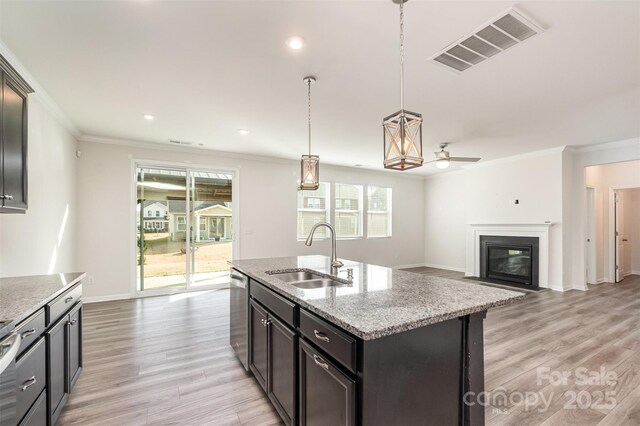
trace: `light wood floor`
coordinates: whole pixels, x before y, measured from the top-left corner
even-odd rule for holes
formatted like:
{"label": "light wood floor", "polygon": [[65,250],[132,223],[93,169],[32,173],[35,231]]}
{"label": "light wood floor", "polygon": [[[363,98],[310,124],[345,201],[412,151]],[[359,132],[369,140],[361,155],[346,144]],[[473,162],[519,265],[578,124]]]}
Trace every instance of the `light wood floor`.
{"label": "light wood floor", "polygon": [[[84,370],[59,420],[58,425],[136,425],[140,424],[175,425],[259,425],[280,424],[279,418],[253,378],[246,374],[228,346],[228,290],[85,305],[84,324]],[[619,284],[603,284],[591,287],[588,292],[573,291],[562,293],[548,291],[529,293],[526,299],[518,304],[490,310],[485,323],[485,352],[486,390],[512,395],[518,392],[529,392],[549,398],[551,402],[546,411],[516,403],[486,408],[487,425],[640,424],[640,277],[632,275]],[[580,366],[596,372],[602,366],[618,375],[615,386],[576,385],[573,378],[564,385],[553,386],[546,381],[537,384],[536,376],[539,366],[555,371],[573,371]],[[615,390],[616,408],[564,409],[570,391],[585,391],[590,395],[600,390]],[[446,271],[424,270],[423,273],[447,275]]]}

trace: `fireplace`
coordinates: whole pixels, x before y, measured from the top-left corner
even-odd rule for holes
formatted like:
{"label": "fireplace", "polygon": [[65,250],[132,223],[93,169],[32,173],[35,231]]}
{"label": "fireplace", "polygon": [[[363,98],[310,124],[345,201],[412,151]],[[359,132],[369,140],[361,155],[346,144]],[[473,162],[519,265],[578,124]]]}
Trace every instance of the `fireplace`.
{"label": "fireplace", "polygon": [[480,277],[489,281],[526,288],[538,288],[539,284],[539,237],[502,236],[480,235]]}

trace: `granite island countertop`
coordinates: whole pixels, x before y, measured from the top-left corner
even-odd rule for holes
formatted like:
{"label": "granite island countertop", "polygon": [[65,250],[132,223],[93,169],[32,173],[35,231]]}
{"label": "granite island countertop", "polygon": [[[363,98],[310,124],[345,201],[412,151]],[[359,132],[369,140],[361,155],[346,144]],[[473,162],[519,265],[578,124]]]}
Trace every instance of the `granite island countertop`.
{"label": "granite island countertop", "polygon": [[0,339],[10,332],[18,323],[80,281],[85,277],[87,273],[65,273],[46,275],[0,278]]}
{"label": "granite island countertop", "polygon": [[425,275],[341,259],[345,263],[338,273],[339,278],[347,278],[347,268],[353,268],[353,284],[334,287],[311,289],[301,289],[281,280],[275,275],[270,275],[265,271],[299,269],[308,269],[330,274],[330,259],[325,256],[300,256],[294,257],[251,259],[229,261],[231,266],[262,283],[275,292],[313,312],[364,340],[371,340],[486,310],[490,308],[508,304],[524,299],[525,293],[506,290],[470,282]]}

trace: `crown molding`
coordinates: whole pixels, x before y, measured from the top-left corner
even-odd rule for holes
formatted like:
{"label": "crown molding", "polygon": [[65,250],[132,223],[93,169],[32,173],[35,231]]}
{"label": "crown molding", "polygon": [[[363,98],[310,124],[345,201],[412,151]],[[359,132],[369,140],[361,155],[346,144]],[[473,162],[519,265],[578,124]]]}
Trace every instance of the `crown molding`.
{"label": "crown molding", "polygon": [[28,96],[31,98],[36,98],[61,125],[76,138],[80,137],[81,133],[69,117],[49,95],[46,91],[6,45],[0,39],[0,53],[6,60],[27,83],[35,91]]}
{"label": "crown molding", "polygon": [[578,153],[600,151],[615,148],[637,145],[640,147],[640,137],[633,138],[616,141],[591,145],[581,146],[568,146],[570,152],[574,153]]}
{"label": "crown molding", "polygon": [[482,162],[461,166],[465,170],[472,170],[472,169],[488,167],[500,164],[513,162],[525,159],[534,158],[555,154],[561,153],[565,150],[566,146],[565,145],[552,148],[529,152],[506,157],[499,158]]}
{"label": "crown molding", "polygon": [[[264,155],[246,154],[227,151],[214,150],[195,146],[175,146],[168,143],[163,143],[107,137],[84,134],[78,137],[79,142],[105,144],[125,147],[172,152],[179,152],[187,154],[200,155],[207,155],[242,160],[268,162],[299,167],[299,160]],[[397,172],[356,167],[330,163],[322,161],[321,166],[325,166],[335,169],[342,169],[350,172],[367,173],[392,178],[415,180],[424,180],[424,175],[410,174],[401,175]]]}

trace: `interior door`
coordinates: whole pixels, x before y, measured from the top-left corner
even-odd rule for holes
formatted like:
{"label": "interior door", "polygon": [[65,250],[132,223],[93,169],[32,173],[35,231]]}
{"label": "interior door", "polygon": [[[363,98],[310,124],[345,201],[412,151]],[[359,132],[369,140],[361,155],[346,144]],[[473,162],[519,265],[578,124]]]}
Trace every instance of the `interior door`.
{"label": "interior door", "polygon": [[614,223],[615,230],[615,282],[617,283],[623,280],[623,261],[624,257],[623,218],[623,207],[624,197],[620,191],[614,191],[614,212],[615,224]]}

